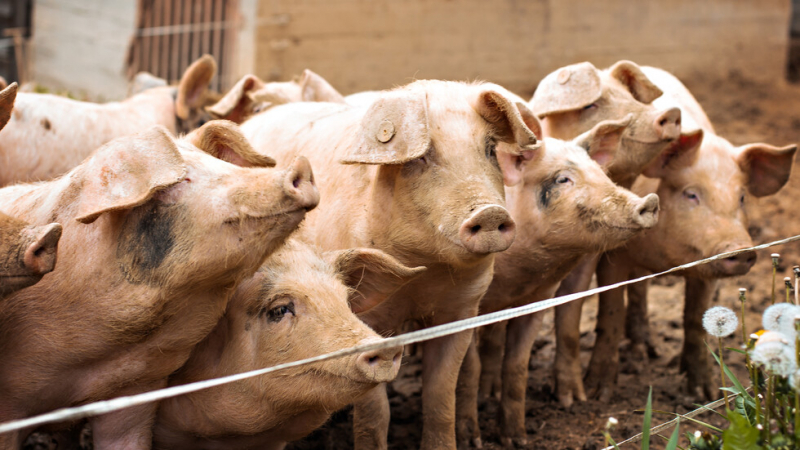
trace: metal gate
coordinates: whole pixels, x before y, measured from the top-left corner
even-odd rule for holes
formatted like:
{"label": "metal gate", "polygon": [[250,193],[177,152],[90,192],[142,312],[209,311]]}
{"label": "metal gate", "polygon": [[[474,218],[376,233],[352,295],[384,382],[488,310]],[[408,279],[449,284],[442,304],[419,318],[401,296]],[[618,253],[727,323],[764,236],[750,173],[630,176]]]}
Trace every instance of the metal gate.
{"label": "metal gate", "polygon": [[9,82],[16,81],[26,81],[26,67],[24,54],[27,44],[27,40],[31,35],[31,14],[32,0],[0,0],[0,75]]}
{"label": "metal gate", "polygon": [[139,0],[137,28],[128,56],[128,77],[131,78],[140,71],[147,71],[172,83],[178,82],[185,69],[195,60],[204,54],[210,54],[215,57],[218,65],[218,74],[212,82],[211,88],[219,91],[231,86],[231,66],[234,50],[235,30],[238,26],[238,0]]}

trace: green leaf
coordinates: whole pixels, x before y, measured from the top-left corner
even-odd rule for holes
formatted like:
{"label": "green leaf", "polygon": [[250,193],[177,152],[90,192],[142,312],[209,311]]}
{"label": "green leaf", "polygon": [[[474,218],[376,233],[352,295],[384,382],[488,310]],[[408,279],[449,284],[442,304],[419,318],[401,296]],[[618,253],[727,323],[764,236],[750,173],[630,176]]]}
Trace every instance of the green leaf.
{"label": "green leaf", "polygon": [[724,431],[722,436],[723,440],[722,450],[756,450],[763,448],[757,444],[759,437],[759,431],[754,427],[750,425],[746,418],[736,412],[730,411],[728,414],[728,419],[730,423],[730,427]]}
{"label": "green leaf", "polygon": [[739,381],[737,377],[728,369],[727,365],[722,362],[719,357],[710,347],[707,342],[705,344],[712,355],[717,362],[722,368],[724,372],[731,382],[733,383],[737,393],[745,399],[752,401],[752,397],[750,395],[742,385]]}
{"label": "green leaf", "polygon": [[652,385],[649,391],[646,405],[645,409],[643,425],[642,440],[641,450],[649,450],[650,438],[650,434],[652,411]]}
{"label": "green leaf", "polygon": [[679,433],[680,417],[677,422],[674,430],[664,450],[676,450],[678,443]]}

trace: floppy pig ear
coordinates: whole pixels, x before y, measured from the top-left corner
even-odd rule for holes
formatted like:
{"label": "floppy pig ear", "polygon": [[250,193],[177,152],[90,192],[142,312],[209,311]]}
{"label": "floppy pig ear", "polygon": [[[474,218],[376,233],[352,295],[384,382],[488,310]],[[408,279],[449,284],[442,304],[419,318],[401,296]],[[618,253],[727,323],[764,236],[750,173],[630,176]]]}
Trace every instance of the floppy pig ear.
{"label": "floppy pig ear", "polygon": [[257,77],[253,75],[245,75],[215,104],[205,108],[205,110],[217,118],[230,120],[236,123],[242,123],[246,117],[248,107],[251,101],[248,94],[264,87],[264,83]]}
{"label": "floppy pig ear", "polygon": [[158,191],[178,183],[185,177],[187,170],[183,159],[167,130],[160,125],[139,134],[114,140],[101,147],[80,167],[83,184],[81,188],[81,196],[76,218],[79,222],[87,224],[96,220],[101,214],[112,211],[130,209],[145,203]]}
{"label": "floppy pig ear", "polygon": [[178,87],[178,92],[175,104],[176,106],[176,114],[179,118],[184,120],[188,119],[191,109],[199,108],[203,103],[210,83],[217,71],[217,66],[214,58],[210,55],[206,54],[194,62],[187,68],[182,77]]}
{"label": "floppy pig ear", "polygon": [[322,77],[307,68],[303,73],[300,83],[302,91],[302,100],[310,102],[322,102],[345,103],[344,97]]}
{"label": "floppy pig ear", "polygon": [[23,254],[23,263],[25,267],[31,274],[42,275],[50,272],[55,268],[57,250],[57,246],[62,233],[62,226],[58,223],[53,223],[43,226],[33,227],[29,229],[32,235]]}
{"label": "floppy pig ear", "polygon": [[426,270],[424,266],[412,268],[404,265],[394,258],[380,250],[365,248],[352,249],[335,251],[325,253],[325,259],[332,262],[337,273],[341,275],[345,284],[352,289],[349,299],[352,311],[358,313],[371,309],[382,302],[401,287]]}
{"label": "floppy pig ear", "polygon": [[379,99],[374,101],[362,119],[359,129],[359,137],[358,142],[351,152],[339,161],[344,164],[401,164],[419,158],[425,154],[430,144],[427,113],[427,99],[424,93],[401,90],[382,93]]}
{"label": "floppy pig ear", "polygon": [[633,119],[633,114],[629,114],[624,118],[620,120],[611,120],[603,121],[594,126],[591,130],[575,138],[574,142],[579,146],[585,149],[591,158],[604,168],[608,168],[612,163],[621,143],[623,134]]}
{"label": "floppy pig ear", "polygon": [[16,81],[9,86],[4,88],[0,92],[0,131],[7,124],[11,117],[12,112],[17,92],[18,86]]}
{"label": "floppy pig ear", "polygon": [[678,170],[689,166],[694,163],[697,158],[704,134],[702,128],[697,130],[681,133],[680,138],[665,149],[651,162],[645,168],[641,174],[651,178],[663,178],[672,170]]}
{"label": "floppy pig ear", "polygon": [[740,167],[747,176],[747,189],[753,196],[760,197],[775,194],[784,186],[790,177],[793,159],[797,149],[797,145],[792,145],[781,148],[761,143],[743,146],[737,160]]}
{"label": "floppy pig ear", "polygon": [[[529,145],[524,148],[512,147],[508,144],[499,144],[497,150],[497,158],[504,180],[505,186],[513,186],[519,183],[522,179],[524,166],[531,161],[538,155],[541,155],[541,148],[545,143],[540,140],[534,145]],[[541,124],[529,108],[523,103],[517,102],[515,105],[524,123],[539,140],[542,135]]]}
{"label": "floppy pig ear", "polygon": [[536,116],[540,118],[548,115],[577,110],[592,104],[602,96],[602,84],[596,68],[589,61],[577,64],[569,65],[547,75],[539,84],[530,103],[531,108]]}
{"label": "floppy pig ear", "polygon": [[[475,108],[480,116],[493,125],[498,139],[507,143],[511,143],[523,148],[537,144],[537,136],[524,122],[520,108],[514,104],[505,96],[498,92],[491,90],[480,92]],[[527,110],[526,105],[521,105],[522,109]]]}
{"label": "floppy pig ear", "polygon": [[238,126],[232,122],[224,120],[213,120],[187,135],[185,139],[193,145],[217,158],[242,167],[273,167],[277,164],[273,158],[258,153],[244,136]]}
{"label": "floppy pig ear", "polygon": [[642,103],[648,104],[663,94],[660,88],[651,82],[638,65],[630,61],[622,61],[615,63],[609,70],[611,75],[627,87],[636,100]]}

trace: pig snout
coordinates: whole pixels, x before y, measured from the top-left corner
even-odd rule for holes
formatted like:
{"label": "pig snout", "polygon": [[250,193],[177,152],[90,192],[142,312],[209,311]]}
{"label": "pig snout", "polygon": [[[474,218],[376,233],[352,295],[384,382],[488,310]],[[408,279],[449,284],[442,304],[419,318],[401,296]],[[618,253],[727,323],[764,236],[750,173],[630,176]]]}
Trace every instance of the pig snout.
{"label": "pig snout", "polygon": [[505,208],[498,205],[487,205],[478,209],[466,220],[462,224],[459,230],[459,239],[466,249],[474,253],[485,254],[504,251],[511,246],[515,237],[515,223]]}
{"label": "pig snout", "polygon": [[361,378],[365,381],[378,383],[392,381],[397,375],[399,370],[402,357],[403,347],[391,347],[385,349],[375,350],[362,353],[357,356],[356,363],[356,371]]}
{"label": "pig snout", "polygon": [[[755,263],[757,259],[757,254],[753,251],[747,251],[712,263],[716,272],[722,276],[734,276],[743,275],[747,273]],[[729,247],[717,252],[717,254],[734,251],[740,249],[750,247],[743,245],[729,246]]]}
{"label": "pig snout", "polygon": [[23,255],[23,262],[26,268],[34,275],[43,275],[53,271],[56,263],[57,253],[57,248],[62,232],[62,226],[58,223],[51,223],[50,225],[35,228],[37,234],[28,246]]}
{"label": "pig snout", "polygon": [[304,156],[299,156],[293,161],[284,178],[283,185],[284,190],[287,196],[296,201],[300,207],[309,211],[316,207],[320,200],[319,192],[315,184],[312,170],[309,162]]}
{"label": "pig snout", "polygon": [[669,141],[678,139],[680,137],[681,127],[681,113],[680,108],[674,107],[663,112],[657,116],[654,122],[654,127],[657,135],[663,140]]}
{"label": "pig snout", "polygon": [[635,207],[633,213],[633,221],[643,228],[651,228],[658,222],[659,200],[657,194],[649,194],[643,198],[640,204]]}

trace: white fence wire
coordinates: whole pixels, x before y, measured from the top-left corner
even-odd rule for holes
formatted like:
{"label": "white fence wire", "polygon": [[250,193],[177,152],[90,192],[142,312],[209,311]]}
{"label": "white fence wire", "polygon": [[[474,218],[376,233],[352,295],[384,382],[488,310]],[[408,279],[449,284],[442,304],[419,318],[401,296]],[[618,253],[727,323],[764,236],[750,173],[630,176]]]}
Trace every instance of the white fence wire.
{"label": "white fence wire", "polygon": [[157,390],[88,404],[80,406],[64,408],[28,418],[11,421],[0,424],[0,433],[4,433],[59,422],[76,420],[112,412],[135,406],[158,401],[282,370],[369,351],[412,344],[446,336],[491,324],[539,312],[589,296],[653,278],[680,271],[747,252],[785,244],[800,240],[800,234],[788,238],[717,255],[675,267],[665,271],[614,284],[479,316],[428,328],[392,337],[376,342],[357,346],[305,359],[247,372]]}

